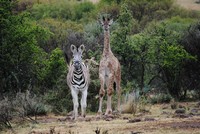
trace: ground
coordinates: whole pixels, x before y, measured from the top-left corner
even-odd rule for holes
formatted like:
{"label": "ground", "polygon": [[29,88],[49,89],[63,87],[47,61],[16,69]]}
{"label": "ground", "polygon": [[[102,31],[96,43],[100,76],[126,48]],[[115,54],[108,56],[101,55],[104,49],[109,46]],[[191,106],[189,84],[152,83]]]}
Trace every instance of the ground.
{"label": "ground", "polygon": [[[152,105],[146,107],[147,111],[143,112],[137,112],[135,115],[131,114],[127,114],[115,115],[108,117],[103,116],[103,118],[97,119],[95,114],[90,114],[84,119],[79,119],[78,121],[74,121],[69,118],[65,116],[55,116],[51,115],[40,117],[38,117],[38,124],[27,123],[21,124],[18,126],[14,126],[13,129],[15,131],[7,130],[1,133],[8,134],[12,133],[21,134],[96,134],[140,134],[138,133],[147,134],[169,134],[167,133],[174,134],[200,134],[200,103],[194,102],[188,103],[182,103],[176,104],[177,108],[172,110],[172,104],[168,104]],[[185,109],[184,113],[180,112]],[[178,108],[180,111],[177,111]]]}
{"label": "ground", "polygon": [[196,3],[199,1],[200,2],[199,0],[176,0],[176,3],[185,8],[191,10],[195,10],[200,11],[200,3]]}

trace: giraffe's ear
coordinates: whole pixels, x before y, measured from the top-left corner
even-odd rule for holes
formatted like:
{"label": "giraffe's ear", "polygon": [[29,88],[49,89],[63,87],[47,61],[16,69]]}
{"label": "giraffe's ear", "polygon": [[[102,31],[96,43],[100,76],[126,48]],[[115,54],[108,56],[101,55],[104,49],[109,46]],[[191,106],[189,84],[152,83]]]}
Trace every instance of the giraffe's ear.
{"label": "giraffe's ear", "polygon": [[72,54],[73,53],[77,51],[76,49],[76,46],[72,44],[71,47]]}
{"label": "giraffe's ear", "polygon": [[103,16],[102,18],[104,22],[106,20],[107,19]]}
{"label": "giraffe's ear", "polygon": [[110,26],[113,22],[113,19],[110,19],[109,24]]}
{"label": "giraffe's ear", "polygon": [[83,44],[79,46],[81,47],[78,48],[78,51],[82,53],[85,49],[85,46]]}
{"label": "giraffe's ear", "polygon": [[100,18],[98,18],[98,23],[103,26],[104,22],[103,24],[104,21]]}

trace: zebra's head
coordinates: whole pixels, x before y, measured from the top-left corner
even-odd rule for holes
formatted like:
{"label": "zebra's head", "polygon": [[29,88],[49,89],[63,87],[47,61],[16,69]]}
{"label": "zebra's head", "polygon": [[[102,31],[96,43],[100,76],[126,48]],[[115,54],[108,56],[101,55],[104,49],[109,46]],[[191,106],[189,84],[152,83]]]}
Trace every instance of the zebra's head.
{"label": "zebra's head", "polygon": [[76,71],[80,70],[81,68],[82,58],[82,54],[85,48],[86,47],[82,44],[80,47],[76,47],[76,46],[72,44],[71,46],[71,50],[73,54],[73,65]]}

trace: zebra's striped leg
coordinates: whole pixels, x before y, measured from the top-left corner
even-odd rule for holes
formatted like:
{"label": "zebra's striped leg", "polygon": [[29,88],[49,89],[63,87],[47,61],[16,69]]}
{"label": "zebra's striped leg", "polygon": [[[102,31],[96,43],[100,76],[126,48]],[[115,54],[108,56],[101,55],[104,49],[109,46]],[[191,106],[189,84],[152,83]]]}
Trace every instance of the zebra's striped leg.
{"label": "zebra's striped leg", "polygon": [[85,117],[86,113],[87,101],[87,90],[85,90],[82,92],[81,105],[81,116],[84,117]]}
{"label": "zebra's striped leg", "polygon": [[76,91],[72,89],[71,92],[73,99],[73,103],[74,117],[72,117],[76,120],[77,120],[78,114],[78,104],[79,106],[78,101],[78,92],[76,92]]}

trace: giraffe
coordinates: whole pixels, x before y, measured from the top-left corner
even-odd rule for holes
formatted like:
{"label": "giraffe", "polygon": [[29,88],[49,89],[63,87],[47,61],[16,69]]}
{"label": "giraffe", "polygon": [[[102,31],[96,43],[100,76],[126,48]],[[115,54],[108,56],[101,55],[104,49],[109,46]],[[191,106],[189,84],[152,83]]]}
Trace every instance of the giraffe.
{"label": "giraffe", "polygon": [[106,86],[107,94],[107,108],[105,114],[106,115],[112,114],[112,109],[111,102],[113,91],[113,87],[114,81],[116,85],[116,89],[118,96],[117,110],[120,112],[120,105],[121,89],[120,85],[121,81],[121,69],[120,64],[118,60],[114,55],[111,50],[110,45],[110,25],[112,24],[113,20],[108,18],[103,17],[100,21],[99,19],[100,24],[101,24],[104,31],[104,44],[103,53],[100,61],[99,68],[100,87],[99,96],[99,105],[98,114],[102,114],[102,104],[103,98],[105,95],[105,89],[104,89]]}

